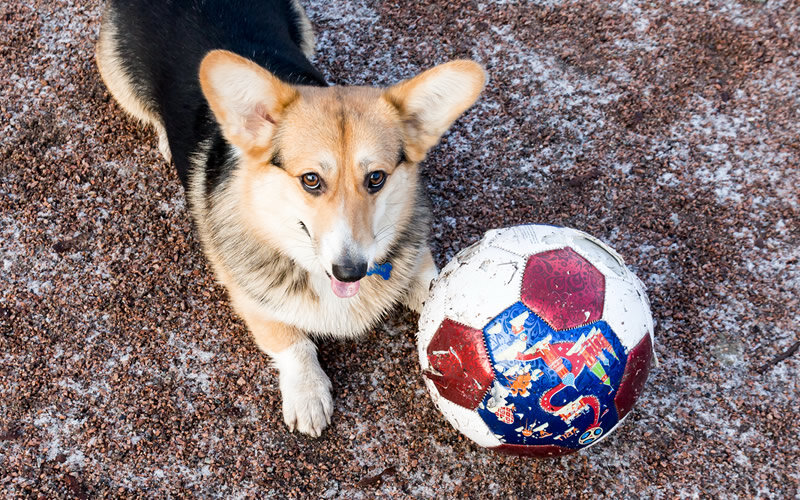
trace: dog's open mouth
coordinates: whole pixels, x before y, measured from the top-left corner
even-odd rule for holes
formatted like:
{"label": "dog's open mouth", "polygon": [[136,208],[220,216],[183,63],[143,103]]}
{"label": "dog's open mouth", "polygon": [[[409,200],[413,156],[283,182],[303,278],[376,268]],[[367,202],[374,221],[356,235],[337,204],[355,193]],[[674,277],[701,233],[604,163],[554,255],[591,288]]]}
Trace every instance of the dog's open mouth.
{"label": "dog's open mouth", "polygon": [[360,285],[360,281],[348,282],[339,281],[339,280],[332,276],[331,277],[331,286],[334,294],[341,298],[349,298],[355,295],[359,291]]}

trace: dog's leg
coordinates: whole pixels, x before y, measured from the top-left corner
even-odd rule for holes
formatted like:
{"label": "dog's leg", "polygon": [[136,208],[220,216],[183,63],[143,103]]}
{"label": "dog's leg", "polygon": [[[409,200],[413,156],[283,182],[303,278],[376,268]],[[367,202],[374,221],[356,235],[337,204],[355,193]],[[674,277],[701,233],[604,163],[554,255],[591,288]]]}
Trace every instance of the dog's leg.
{"label": "dog's leg", "polygon": [[[317,358],[316,347],[310,339],[304,337],[281,351],[269,352],[279,372],[280,380],[279,385],[281,392],[284,421],[292,431],[296,429],[300,432],[317,438],[330,423],[333,407],[333,401],[331,393],[331,382],[320,366]],[[257,344],[264,350],[263,343],[257,340]]]}
{"label": "dog's leg", "polygon": [[405,300],[405,305],[410,309],[416,312],[421,312],[423,305],[429,294],[431,282],[438,276],[438,271],[435,264],[429,247],[426,247],[421,253],[421,260],[418,266],[417,277],[411,286]]}
{"label": "dog's leg", "polygon": [[329,424],[333,410],[333,402],[331,394],[331,383],[318,362],[315,344],[300,330],[291,326],[267,319],[252,307],[242,307],[241,301],[236,301],[237,310],[246,322],[259,348],[270,356],[279,372],[279,386],[281,390],[284,420],[289,428],[317,438]]}

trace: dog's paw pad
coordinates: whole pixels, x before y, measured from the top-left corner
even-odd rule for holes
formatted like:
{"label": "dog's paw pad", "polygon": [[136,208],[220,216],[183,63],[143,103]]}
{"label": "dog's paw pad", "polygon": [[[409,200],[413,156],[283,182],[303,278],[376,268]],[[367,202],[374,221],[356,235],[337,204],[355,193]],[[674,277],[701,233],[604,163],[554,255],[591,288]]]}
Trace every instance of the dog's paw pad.
{"label": "dog's paw pad", "polygon": [[292,431],[296,430],[312,437],[319,437],[324,429],[329,425],[333,411],[333,401],[330,390],[331,386],[330,381],[324,373],[320,373],[312,376],[298,377],[294,380],[281,380],[281,389],[283,401],[283,413],[285,422]]}

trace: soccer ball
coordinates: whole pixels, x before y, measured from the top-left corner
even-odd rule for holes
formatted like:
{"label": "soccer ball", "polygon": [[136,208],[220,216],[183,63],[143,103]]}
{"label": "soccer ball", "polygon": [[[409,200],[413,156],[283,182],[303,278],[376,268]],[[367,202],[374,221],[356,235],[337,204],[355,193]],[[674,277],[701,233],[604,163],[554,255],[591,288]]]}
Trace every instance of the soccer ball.
{"label": "soccer ball", "polygon": [[433,286],[419,319],[418,352],[426,385],[439,409],[455,428],[481,446],[512,454],[541,457],[563,455],[593,445],[609,435],[631,410],[644,386],[653,357],[653,322],[643,284],[625,265],[618,253],[591,236],[578,230],[542,225],[527,225],[489,231],[480,241],[458,253],[443,270]]}

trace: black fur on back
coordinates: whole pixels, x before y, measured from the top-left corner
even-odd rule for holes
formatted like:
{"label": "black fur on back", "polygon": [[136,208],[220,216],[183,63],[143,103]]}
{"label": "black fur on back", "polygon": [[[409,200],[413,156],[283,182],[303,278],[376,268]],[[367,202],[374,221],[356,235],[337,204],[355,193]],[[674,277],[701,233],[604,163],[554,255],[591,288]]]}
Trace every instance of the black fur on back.
{"label": "black fur on back", "polygon": [[106,12],[116,27],[116,45],[119,59],[140,99],[162,118],[168,135],[170,150],[182,184],[187,189],[191,165],[190,158],[201,140],[211,139],[216,153],[208,158],[206,183],[209,191],[224,181],[230,172],[223,160],[229,147],[224,140],[200,88],[198,76],[199,65],[206,53],[215,49],[226,49],[253,60],[286,82],[295,84],[325,86],[326,82],[301,51],[302,39],[298,14],[288,0],[112,0]]}

